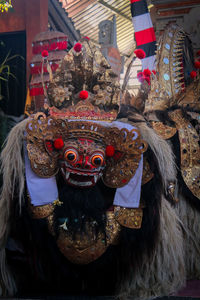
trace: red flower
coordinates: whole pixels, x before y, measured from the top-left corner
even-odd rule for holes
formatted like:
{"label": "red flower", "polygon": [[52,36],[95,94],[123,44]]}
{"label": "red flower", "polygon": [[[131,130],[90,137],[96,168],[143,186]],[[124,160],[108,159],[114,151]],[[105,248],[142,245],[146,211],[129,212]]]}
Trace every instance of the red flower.
{"label": "red flower", "polygon": [[84,100],[87,99],[89,94],[88,91],[84,90],[82,90],[79,94],[79,98]]}
{"label": "red flower", "polygon": [[152,72],[155,76],[156,75],[156,71],[154,70],[152,70]]}
{"label": "red flower", "polygon": [[136,49],[134,52],[137,58],[142,59],[146,57],[146,52],[145,54],[144,50],[140,49]]}
{"label": "red flower", "polygon": [[148,76],[144,76],[144,80],[146,80],[148,84],[149,86],[150,84],[150,77]]}
{"label": "red flower", "polygon": [[196,69],[200,69],[200,61],[195,61],[195,65],[194,63]]}
{"label": "red flower", "polygon": [[41,54],[43,58],[44,57],[45,58],[46,56],[47,58],[49,54],[47,50],[43,50]]}
{"label": "red flower", "polygon": [[196,71],[192,71],[191,73],[190,71],[190,76],[192,79],[196,77],[197,76],[197,72]]}
{"label": "red flower", "polygon": [[106,152],[105,150],[106,156],[111,157],[113,157],[115,153],[115,149],[114,146],[110,145],[109,144],[106,148]]}
{"label": "red flower", "polygon": [[63,148],[64,144],[63,139],[61,138],[56,138],[58,139],[54,140],[54,147],[59,150]]}
{"label": "red flower", "polygon": [[78,43],[75,44],[73,48],[75,52],[80,52],[82,48],[82,44],[78,42]]}
{"label": "red flower", "polygon": [[139,80],[142,76],[143,78],[143,72],[139,72],[137,73],[137,77]]}
{"label": "red flower", "polygon": [[151,72],[148,68],[143,70],[143,75],[147,77],[150,77],[151,73]]}

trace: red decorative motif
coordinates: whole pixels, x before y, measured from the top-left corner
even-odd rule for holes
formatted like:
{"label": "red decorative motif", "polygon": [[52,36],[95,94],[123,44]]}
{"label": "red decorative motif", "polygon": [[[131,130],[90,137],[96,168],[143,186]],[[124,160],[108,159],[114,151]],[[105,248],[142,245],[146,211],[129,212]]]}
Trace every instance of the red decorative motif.
{"label": "red decorative motif", "polygon": [[79,98],[84,100],[87,99],[89,94],[88,91],[84,90],[82,90],[79,94]]}
{"label": "red decorative motif", "polygon": [[56,138],[58,139],[54,140],[54,147],[58,150],[62,149],[64,145],[64,142],[62,138]]}
{"label": "red decorative motif", "polygon": [[200,69],[200,61],[195,61],[195,65],[194,63],[196,69]]}
{"label": "red decorative motif", "polygon": [[80,52],[82,48],[82,44],[80,43],[76,43],[73,48],[75,52]]}
{"label": "red decorative motif", "polygon": [[147,77],[150,77],[151,73],[151,72],[148,68],[143,70],[143,75]]}
{"label": "red decorative motif", "polygon": [[45,50],[49,51],[62,50],[66,50],[68,45],[67,41],[59,41],[61,42],[45,43],[42,45],[38,44],[34,44],[33,48],[32,49],[33,54],[40,54],[41,52]]}
{"label": "red decorative motif", "polygon": [[115,153],[115,149],[114,146],[110,145],[109,144],[106,148],[106,156],[111,157],[113,157]]}
{"label": "red decorative motif", "polygon": [[[38,64],[40,65],[34,65],[34,66],[30,68],[32,76],[34,74],[41,74],[42,68],[42,63]],[[55,72],[59,65],[57,63],[53,63],[49,66],[51,66],[52,72]],[[44,73],[48,73],[47,68],[46,66],[43,66],[43,71]]]}
{"label": "red decorative motif", "polygon": [[196,71],[192,71],[191,73],[190,71],[190,77],[193,79],[197,76],[197,72]]}
{"label": "red decorative motif", "polygon": [[43,87],[31,87],[30,90],[30,96],[33,96],[44,95],[44,92]]}
{"label": "red decorative motif", "polygon": [[146,52],[145,54],[144,50],[140,49],[136,49],[134,52],[137,58],[142,59],[146,57]]}
{"label": "red decorative motif", "polygon": [[44,58],[48,57],[49,54],[47,50],[43,50],[41,54],[43,58],[44,56]]}

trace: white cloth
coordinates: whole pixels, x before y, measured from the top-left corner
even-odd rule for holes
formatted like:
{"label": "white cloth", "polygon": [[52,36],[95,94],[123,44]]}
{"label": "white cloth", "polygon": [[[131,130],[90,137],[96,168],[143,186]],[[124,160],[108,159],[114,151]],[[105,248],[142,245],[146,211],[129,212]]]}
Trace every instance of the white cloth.
{"label": "white cloth", "polygon": [[46,178],[42,178],[38,176],[32,171],[26,148],[26,146],[24,147],[25,165],[25,170],[27,187],[31,200],[31,204],[35,205],[33,206],[38,206],[47,204],[51,203],[58,198],[58,192],[56,180],[55,175],[54,177]]}

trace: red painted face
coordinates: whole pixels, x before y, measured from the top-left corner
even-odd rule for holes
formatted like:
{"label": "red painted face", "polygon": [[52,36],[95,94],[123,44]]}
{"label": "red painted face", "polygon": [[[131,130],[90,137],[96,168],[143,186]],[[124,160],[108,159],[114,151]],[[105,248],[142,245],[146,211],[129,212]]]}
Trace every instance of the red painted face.
{"label": "red painted face", "polygon": [[61,165],[61,170],[64,177],[67,183],[74,186],[85,187],[90,187],[96,184],[102,175],[102,172],[105,166],[105,147],[100,143],[93,140],[80,138],[78,139],[70,139],[65,143],[62,157],[60,161]]}

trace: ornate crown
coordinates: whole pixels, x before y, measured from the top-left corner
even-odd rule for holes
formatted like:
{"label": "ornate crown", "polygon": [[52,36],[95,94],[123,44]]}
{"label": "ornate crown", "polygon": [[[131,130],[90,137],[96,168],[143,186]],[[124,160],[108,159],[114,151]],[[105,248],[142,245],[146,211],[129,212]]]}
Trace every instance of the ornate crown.
{"label": "ornate crown", "polygon": [[111,121],[116,119],[120,103],[120,90],[118,77],[112,70],[107,61],[101,53],[99,48],[92,43],[88,38],[83,38],[80,42],[75,45],[64,58],[61,62],[59,67],[56,71],[55,76],[52,78],[47,91],[50,108],[48,107],[50,115],[70,119],[99,120],[104,120]]}

